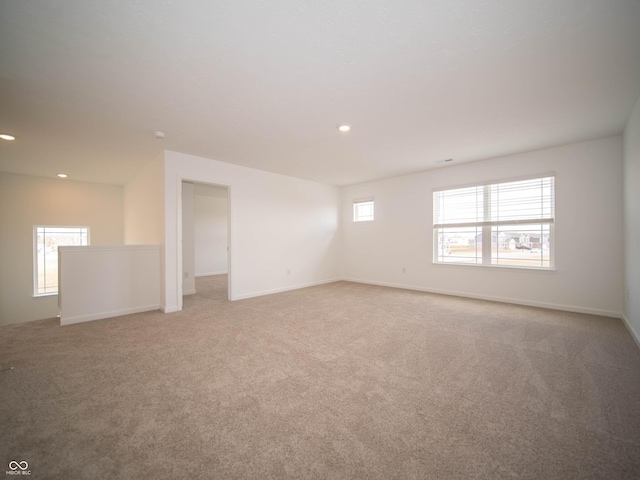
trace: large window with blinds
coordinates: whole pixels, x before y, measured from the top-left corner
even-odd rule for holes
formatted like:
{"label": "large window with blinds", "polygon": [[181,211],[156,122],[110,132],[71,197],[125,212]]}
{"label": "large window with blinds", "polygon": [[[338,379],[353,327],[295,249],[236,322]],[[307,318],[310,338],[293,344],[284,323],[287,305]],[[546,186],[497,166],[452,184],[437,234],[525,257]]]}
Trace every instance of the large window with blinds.
{"label": "large window with blinds", "polygon": [[555,218],[554,175],[509,182],[485,184],[453,189],[437,189],[433,193],[434,262],[439,263],[538,268],[553,269],[554,224]]}

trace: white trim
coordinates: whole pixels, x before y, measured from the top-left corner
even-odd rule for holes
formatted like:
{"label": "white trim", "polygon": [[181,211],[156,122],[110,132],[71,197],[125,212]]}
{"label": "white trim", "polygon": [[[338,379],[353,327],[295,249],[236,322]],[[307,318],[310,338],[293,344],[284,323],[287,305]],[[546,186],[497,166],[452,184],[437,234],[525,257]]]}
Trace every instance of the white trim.
{"label": "white trim", "polygon": [[85,322],[120,316],[131,314],[157,310],[159,309],[159,305],[150,305],[146,306],[127,309],[104,312],[87,315],[83,315],[64,319],[60,318],[60,325],[62,326]]}
{"label": "white trim", "polygon": [[[176,228],[176,232],[174,232],[176,236],[177,255],[176,260],[176,307],[169,307],[171,311],[181,311],[183,307],[183,189],[182,191],[184,179],[179,173],[177,179]],[[165,284],[165,296],[166,294],[167,287]],[[165,274],[165,280],[167,277]]]}
{"label": "white trim", "polygon": [[332,283],[338,282],[342,280],[341,278],[335,278],[333,279],[324,280],[291,286],[273,289],[265,290],[257,292],[245,294],[238,295],[234,296],[231,300],[241,300],[256,297],[278,293],[300,289],[315,286]]}
{"label": "white trim", "polygon": [[472,294],[465,292],[446,290],[433,289],[403,284],[396,284],[385,282],[380,282],[349,278],[342,278],[343,281],[396,288],[438,294],[463,297],[504,303],[522,305],[564,311],[589,314],[617,318],[622,318],[621,312],[582,307],[571,305],[567,305],[519,299],[508,297],[501,297],[488,295]]}
{"label": "white trim", "polygon": [[197,293],[195,287],[194,289],[184,290],[183,291],[183,296],[188,295],[192,295]]}
{"label": "white trim", "polygon": [[75,245],[73,246],[62,246],[58,247],[67,250],[74,250],[77,254],[78,252],[87,253],[97,251],[114,251],[147,250],[159,250],[161,245],[121,245],[99,246],[93,245],[79,246]]}
{"label": "white trim", "polygon": [[439,268],[443,266],[450,267],[461,268],[466,267],[474,269],[483,268],[487,269],[510,270],[517,272],[522,272],[526,273],[530,272],[549,273],[553,274],[557,272],[557,268],[551,267],[548,268],[544,267],[522,266],[516,265],[495,265],[466,263],[446,262],[442,262],[432,261],[431,265]]}
{"label": "white trim", "polygon": [[180,310],[176,307],[178,306],[171,307],[168,307],[164,305],[160,305],[159,307],[162,312],[165,313],[172,313],[177,312]]}
{"label": "white trim", "polygon": [[200,277],[211,276],[224,275],[228,274],[227,270],[223,270],[225,271],[220,271],[203,273],[199,273],[195,274],[196,279],[197,278]]}
{"label": "white trim", "polygon": [[622,313],[621,318],[625,326],[629,332],[639,348],[640,348],[640,335],[633,327],[631,323],[628,319],[624,313]]}

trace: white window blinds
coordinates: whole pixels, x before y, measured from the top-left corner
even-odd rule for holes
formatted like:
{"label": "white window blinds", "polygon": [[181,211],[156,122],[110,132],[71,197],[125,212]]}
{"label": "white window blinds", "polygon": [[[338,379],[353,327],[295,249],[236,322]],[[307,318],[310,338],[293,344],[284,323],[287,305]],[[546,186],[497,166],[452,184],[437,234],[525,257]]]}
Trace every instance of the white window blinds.
{"label": "white window blinds", "polygon": [[554,176],[533,179],[438,191],[434,191],[434,228],[447,227],[460,227],[494,225],[541,224],[553,223],[555,219],[554,204]]}
{"label": "white window blinds", "polygon": [[554,176],[549,175],[525,180],[479,185],[461,188],[437,190],[433,192],[434,262],[519,267],[553,268],[554,224],[555,220],[554,203]]}

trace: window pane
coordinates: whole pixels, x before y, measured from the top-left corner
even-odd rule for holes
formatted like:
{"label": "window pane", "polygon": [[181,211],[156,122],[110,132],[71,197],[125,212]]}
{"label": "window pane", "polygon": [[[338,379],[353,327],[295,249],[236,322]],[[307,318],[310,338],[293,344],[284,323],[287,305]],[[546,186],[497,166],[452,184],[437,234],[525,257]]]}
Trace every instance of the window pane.
{"label": "window pane", "polygon": [[449,263],[482,264],[482,227],[467,227],[465,228],[441,228],[437,229],[436,236],[437,261]]}
{"label": "window pane", "polygon": [[550,268],[550,252],[551,242],[550,225],[544,224],[528,225],[498,226],[492,228],[492,255],[491,264],[496,265],[519,266]]}
{"label": "window pane", "polygon": [[89,232],[87,227],[36,227],[36,289],[35,294],[49,294],[58,292],[58,246],[73,246],[88,245],[88,236]]}
{"label": "window pane", "polygon": [[367,201],[365,202],[358,202],[354,203],[354,222],[363,221],[370,221],[374,220],[374,201]]}

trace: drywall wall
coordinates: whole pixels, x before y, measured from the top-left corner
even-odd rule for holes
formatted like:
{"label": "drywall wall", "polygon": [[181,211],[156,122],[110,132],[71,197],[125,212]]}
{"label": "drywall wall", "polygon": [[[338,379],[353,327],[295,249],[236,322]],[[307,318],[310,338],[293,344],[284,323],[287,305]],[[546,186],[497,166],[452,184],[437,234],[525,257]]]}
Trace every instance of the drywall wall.
{"label": "drywall wall", "polygon": [[106,246],[60,247],[60,288],[59,292],[60,324],[65,325],[158,309],[160,292],[160,246],[120,245],[122,246]]}
{"label": "drywall wall", "polygon": [[[343,278],[356,281],[384,284],[454,294],[614,316],[620,316],[623,305],[622,203],[622,137],[608,138],[488,160],[457,165],[343,188],[342,206],[343,238]],[[555,271],[548,271],[433,264],[432,189],[513,178],[551,172],[556,173]],[[375,197],[375,221],[352,223],[352,200],[365,197]]]}
{"label": "drywall wall", "polygon": [[623,164],[624,180],[624,245],[625,267],[625,296],[624,319],[640,345],[640,250],[638,246],[640,238],[640,98],[639,98],[624,131],[624,160]]}
{"label": "drywall wall", "polygon": [[195,216],[194,205],[195,196],[194,184],[190,182],[183,182],[182,187],[182,237],[183,241],[182,258],[183,295],[191,295],[196,293],[195,280],[195,229],[194,220]]}
{"label": "drywall wall", "polygon": [[[146,164],[144,168],[129,182],[124,187],[124,237],[126,245],[161,245],[161,285],[164,281],[163,254],[165,232],[164,227],[164,210],[165,206],[164,185],[164,153]],[[161,295],[161,310],[166,311],[163,301],[165,297]],[[176,236],[175,230],[172,236]]]}
{"label": "drywall wall", "polygon": [[195,246],[195,276],[201,276],[227,274],[227,188],[199,183],[195,186],[194,208]]}
{"label": "drywall wall", "polygon": [[0,236],[0,324],[23,322],[58,316],[58,296],[33,297],[33,225],[84,226],[90,227],[90,240],[92,245],[121,245],[123,241],[123,187],[74,181],[67,179],[57,179],[0,173],[0,223],[2,230]]}
{"label": "drywall wall", "polygon": [[135,177],[124,186],[124,238],[125,244],[155,244],[162,245],[164,241],[164,159],[162,155],[148,163]]}
{"label": "drywall wall", "polygon": [[165,278],[163,294],[166,311],[180,310],[182,298],[178,296],[181,266],[179,251],[179,240],[174,233],[179,230],[180,192],[182,180],[229,186],[230,228],[230,299],[239,299],[332,281],[339,278],[339,255],[340,243],[339,218],[340,189],[336,187],[171,151],[165,151],[165,191],[166,199],[165,222]]}

